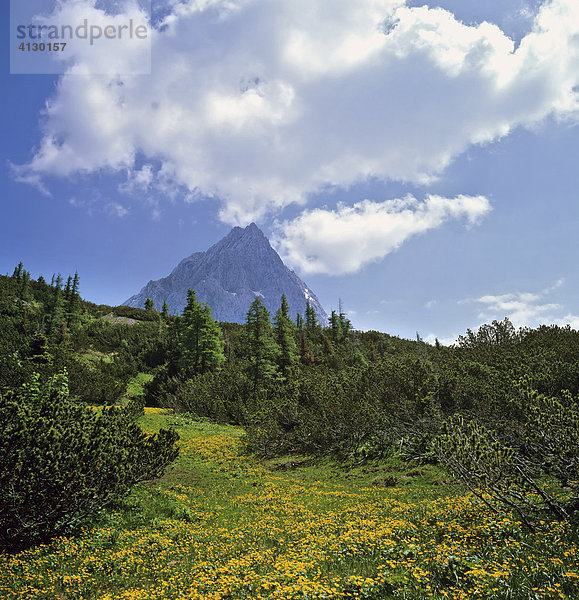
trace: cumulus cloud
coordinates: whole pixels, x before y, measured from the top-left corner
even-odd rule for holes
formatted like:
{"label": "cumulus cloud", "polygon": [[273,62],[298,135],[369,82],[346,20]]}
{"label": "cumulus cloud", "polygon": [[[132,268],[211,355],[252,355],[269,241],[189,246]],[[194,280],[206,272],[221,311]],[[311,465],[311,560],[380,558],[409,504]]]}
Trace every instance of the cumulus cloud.
{"label": "cumulus cloud", "polygon": [[544,324],[554,324],[562,326],[569,324],[575,328],[579,328],[579,316],[569,313],[563,305],[549,301],[548,296],[564,284],[565,279],[560,279],[552,285],[537,293],[525,292],[514,292],[497,295],[485,295],[479,298],[460,301],[461,304],[474,303],[480,307],[478,318],[487,323],[493,320],[501,320],[506,317],[517,327],[534,327]]}
{"label": "cumulus cloud", "polygon": [[454,199],[431,195],[421,202],[409,195],[404,198],[377,202],[366,200],[356,203],[352,207],[341,205],[335,210],[321,209],[307,210],[294,220],[279,223],[273,241],[283,258],[290,264],[297,267],[304,273],[342,274],[355,272],[366,264],[383,258],[411,237],[437,227],[451,219],[465,218],[470,225],[475,224],[492,210],[486,197],[459,196]]}
{"label": "cumulus cloud", "polygon": [[[517,46],[496,26],[487,22],[472,26],[460,22],[449,12],[438,8],[408,7],[403,0],[185,0],[166,2],[167,13],[152,32],[153,63],[151,77],[122,76],[135,61],[134,50],[99,55],[117,75],[85,78],[76,73],[90,72],[92,55],[79,55],[46,105],[39,147],[31,161],[20,169],[19,176],[32,182],[49,175],[64,177],[79,173],[128,172],[128,191],[147,174],[146,185],[195,197],[212,197],[219,201],[222,221],[242,225],[293,203],[306,205],[308,197],[329,185],[347,187],[368,177],[427,183],[440,175],[452,160],[471,145],[496,140],[518,126],[531,127],[548,116],[575,119],[579,113],[579,4],[574,0],[555,0],[545,3],[537,13],[531,30]],[[61,1],[66,10],[96,10],[94,0]]]}

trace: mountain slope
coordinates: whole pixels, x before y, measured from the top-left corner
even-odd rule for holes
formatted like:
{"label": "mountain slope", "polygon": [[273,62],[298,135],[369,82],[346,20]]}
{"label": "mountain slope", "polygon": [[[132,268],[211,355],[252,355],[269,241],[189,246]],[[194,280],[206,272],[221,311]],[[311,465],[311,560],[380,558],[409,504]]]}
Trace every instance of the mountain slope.
{"label": "mountain slope", "polygon": [[250,305],[258,294],[272,316],[279,307],[282,293],[286,295],[290,308],[290,314],[294,320],[297,313],[305,314],[306,301],[310,302],[322,324],[327,325],[328,316],[316,296],[294,272],[287,268],[259,228],[253,223],[245,228],[236,227],[224,238],[205,252],[197,252],[180,262],[170,275],[157,281],[151,281],[137,294],[128,299],[124,304],[135,307],[142,307],[147,298],[151,298],[159,309],[166,299],[172,313],[181,312],[186,305],[187,289],[194,289],[199,301],[208,302],[216,319],[222,321],[244,323]]}

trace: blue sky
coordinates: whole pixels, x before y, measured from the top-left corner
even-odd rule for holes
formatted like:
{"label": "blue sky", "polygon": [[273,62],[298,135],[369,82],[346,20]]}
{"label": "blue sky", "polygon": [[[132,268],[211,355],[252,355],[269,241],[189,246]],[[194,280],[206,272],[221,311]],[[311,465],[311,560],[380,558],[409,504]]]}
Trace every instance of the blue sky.
{"label": "blue sky", "polygon": [[[257,222],[290,266],[309,284],[329,312],[341,299],[356,328],[449,341],[469,328],[509,316],[518,327],[552,323],[579,325],[578,231],[579,227],[579,8],[574,0],[544,2],[447,0],[428,5],[400,0],[316,0],[166,0],[154,3],[151,75],[127,75],[138,49],[103,44],[77,50],[63,75],[10,75],[10,47],[4,46],[1,95],[2,217],[0,224],[0,272],[9,273],[21,259],[34,276],[79,271],[83,296],[97,303],[119,304],[150,280],[167,275],[179,260],[218,241],[234,226]],[[92,22],[128,18],[137,9],[122,2],[63,2],[54,22],[69,23],[82,10]],[[9,28],[10,8],[2,2],[1,18]]]}

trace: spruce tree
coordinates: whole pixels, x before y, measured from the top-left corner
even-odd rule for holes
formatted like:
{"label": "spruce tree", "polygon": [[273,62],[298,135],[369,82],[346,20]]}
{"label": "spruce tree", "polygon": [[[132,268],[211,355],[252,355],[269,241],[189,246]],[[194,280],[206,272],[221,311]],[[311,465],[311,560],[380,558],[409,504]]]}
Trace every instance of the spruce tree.
{"label": "spruce tree", "polygon": [[148,311],[153,311],[155,307],[154,306],[154,302],[151,298],[147,298],[145,301],[144,305],[144,309]]}
{"label": "spruce tree", "polygon": [[161,315],[166,319],[169,315],[169,306],[166,300],[164,300],[161,312]]}

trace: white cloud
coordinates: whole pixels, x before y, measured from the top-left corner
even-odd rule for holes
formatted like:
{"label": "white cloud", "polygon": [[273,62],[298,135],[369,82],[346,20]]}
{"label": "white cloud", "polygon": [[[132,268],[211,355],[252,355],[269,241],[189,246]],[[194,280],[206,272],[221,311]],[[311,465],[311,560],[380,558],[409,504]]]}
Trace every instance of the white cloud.
{"label": "white cloud", "polygon": [[562,326],[569,324],[575,328],[579,328],[579,316],[571,314],[565,314],[566,310],[564,306],[558,303],[549,302],[547,297],[554,291],[560,288],[564,283],[565,279],[560,279],[552,285],[538,293],[522,292],[516,292],[497,295],[486,295],[473,300],[465,300],[458,302],[461,304],[474,303],[480,306],[478,317],[481,321],[487,323],[493,320],[501,320],[506,317],[517,327],[534,327],[544,324],[556,324]]}
{"label": "white cloud", "polygon": [[430,309],[437,305],[438,302],[435,300],[430,300],[426,302],[424,306],[426,309]]}
{"label": "white cloud", "polygon": [[342,205],[336,210],[319,209],[307,210],[294,220],[279,223],[272,241],[286,261],[306,273],[326,273],[335,275],[355,272],[368,263],[382,259],[411,237],[437,227],[451,219],[465,218],[470,225],[475,224],[492,210],[490,204],[485,197],[459,196],[453,199],[430,195],[422,203],[411,196],[379,203],[367,200],[357,203],[352,207]]}
{"label": "white cloud", "polygon": [[455,344],[458,340],[458,335],[454,336],[444,337],[439,337],[432,333],[431,333],[422,339],[429,344],[434,345],[438,339],[439,343],[444,346],[450,346]]}
{"label": "white cloud", "polygon": [[[518,126],[532,127],[548,116],[576,119],[579,112],[579,3],[575,0],[555,0],[541,6],[530,32],[517,47],[497,26],[485,22],[473,27],[457,21],[450,12],[425,6],[410,8],[401,0],[185,0],[175,3],[163,26],[153,32],[153,64],[151,77],[85,77],[73,74],[90,71],[92,56],[79,56],[80,63],[61,79],[45,110],[41,143],[32,161],[20,170],[19,176],[33,182],[47,175],[61,176],[102,171],[129,172],[129,188],[139,175],[134,173],[137,155],[160,167],[152,168],[150,186],[190,198],[201,196],[219,198],[222,220],[241,225],[294,202],[304,206],[309,196],[329,185],[345,187],[369,177],[427,183],[440,175],[452,160],[471,145],[496,140]],[[109,61],[120,74],[136,61],[133,47],[130,52],[112,52],[98,59]],[[92,0],[63,3],[72,10],[94,9]]]}
{"label": "white cloud", "polygon": [[125,207],[115,202],[110,202],[105,207],[105,212],[111,216],[119,218],[123,218],[129,214],[129,210]]}

